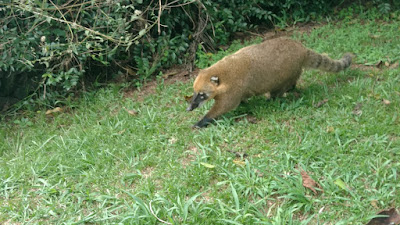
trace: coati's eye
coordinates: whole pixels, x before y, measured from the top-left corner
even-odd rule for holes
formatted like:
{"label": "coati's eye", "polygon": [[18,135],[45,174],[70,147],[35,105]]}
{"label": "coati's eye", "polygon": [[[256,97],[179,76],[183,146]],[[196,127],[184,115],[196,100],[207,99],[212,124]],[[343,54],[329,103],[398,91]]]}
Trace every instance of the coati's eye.
{"label": "coati's eye", "polygon": [[216,83],[214,84],[219,85],[219,78],[216,76],[212,76],[214,77],[211,77],[210,81],[213,83]]}

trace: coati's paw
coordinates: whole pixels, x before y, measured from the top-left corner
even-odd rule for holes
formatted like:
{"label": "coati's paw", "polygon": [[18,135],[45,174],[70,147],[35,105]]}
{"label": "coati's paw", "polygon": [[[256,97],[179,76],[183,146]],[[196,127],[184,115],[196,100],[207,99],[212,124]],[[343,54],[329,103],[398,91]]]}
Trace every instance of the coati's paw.
{"label": "coati's paw", "polygon": [[202,119],[194,125],[193,126],[192,128],[202,128],[206,127],[214,121],[213,119],[206,117],[205,117]]}
{"label": "coati's paw", "polygon": [[264,94],[265,99],[267,100],[271,100],[272,98],[271,94],[272,93],[268,92]]}

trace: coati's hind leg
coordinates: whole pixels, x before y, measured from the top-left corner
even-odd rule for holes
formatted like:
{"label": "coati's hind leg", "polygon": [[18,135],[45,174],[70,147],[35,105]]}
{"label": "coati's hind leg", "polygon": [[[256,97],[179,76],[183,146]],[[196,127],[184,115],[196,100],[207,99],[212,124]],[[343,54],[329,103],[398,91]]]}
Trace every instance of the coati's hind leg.
{"label": "coati's hind leg", "polygon": [[294,80],[289,84],[289,88],[288,88],[287,92],[290,91],[294,91],[296,88],[297,83],[302,73],[302,70],[299,71],[295,73],[298,75],[296,75]]}
{"label": "coati's hind leg", "polygon": [[285,96],[285,92],[286,93],[290,91],[294,91],[296,87],[296,82],[295,84],[286,86],[286,88],[283,88],[277,91],[272,92],[270,93],[270,97],[273,99],[280,98]]}
{"label": "coati's hind leg", "polygon": [[235,109],[240,103],[242,98],[234,96],[222,95],[217,100],[216,98],[213,106],[207,114],[199,121],[192,127],[196,128],[200,128],[205,127],[211,123],[219,116],[229,111]]}
{"label": "coati's hind leg", "polygon": [[287,92],[295,90],[298,78],[300,77],[301,73],[301,71],[296,73],[295,79],[288,81],[287,82],[283,87],[278,90],[271,92],[271,98],[275,99],[276,98],[282,97]]}
{"label": "coati's hind leg", "polygon": [[296,87],[297,82],[291,86],[287,91],[288,93],[289,91],[293,91],[297,88]]}
{"label": "coati's hind leg", "polygon": [[286,86],[289,88],[283,88],[281,89],[270,93],[270,98],[273,99],[284,97],[287,92],[295,90],[296,86],[296,84],[290,86]]}
{"label": "coati's hind leg", "polygon": [[283,95],[285,92],[286,91],[279,90],[277,91],[271,92],[270,94],[270,98],[274,100],[274,99],[283,97]]}

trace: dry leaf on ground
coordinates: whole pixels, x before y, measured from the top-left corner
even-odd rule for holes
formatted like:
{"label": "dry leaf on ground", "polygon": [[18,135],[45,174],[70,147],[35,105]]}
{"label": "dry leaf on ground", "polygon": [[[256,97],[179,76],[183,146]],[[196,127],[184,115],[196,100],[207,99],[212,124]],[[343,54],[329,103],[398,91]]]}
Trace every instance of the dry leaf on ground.
{"label": "dry leaf on ground", "polygon": [[264,172],[263,174],[260,170],[256,169],[254,170],[257,176],[260,177],[264,177]]}
{"label": "dry leaf on ground", "polygon": [[394,69],[399,68],[399,62],[397,62],[389,66],[390,69]]}
{"label": "dry leaf on ground", "polygon": [[178,140],[174,137],[171,137],[168,141],[170,145],[171,143],[171,145],[176,143],[177,141]]}
{"label": "dry leaf on ground", "polygon": [[49,110],[47,110],[45,114],[48,115],[54,114],[55,113],[59,113],[63,112],[63,109],[60,107],[56,107],[56,108]]}
{"label": "dry leaf on ground", "polygon": [[380,60],[374,65],[378,68],[382,68],[383,64],[383,62],[384,61]]}
{"label": "dry leaf on ground", "polygon": [[189,96],[184,96],[185,101],[188,102],[192,99],[193,95]]}
{"label": "dry leaf on ground", "polygon": [[327,103],[328,101],[328,99],[325,99],[321,101],[314,105],[314,107],[318,108]]}
{"label": "dry leaf on ground", "polygon": [[377,200],[373,200],[370,202],[373,207],[377,209],[379,209],[378,205],[378,201]]}
{"label": "dry leaf on ground", "polygon": [[247,119],[249,123],[254,124],[258,123],[257,122],[257,118],[253,116],[249,115],[245,117],[247,118],[245,119]]}
{"label": "dry leaf on ground", "polygon": [[355,115],[361,115],[362,113],[362,109],[361,111],[362,105],[362,103],[357,103],[355,107],[354,108],[352,113]]}
{"label": "dry leaf on ground", "polygon": [[242,166],[246,165],[246,162],[240,159],[235,159],[234,158],[233,163],[237,165]]}
{"label": "dry leaf on ground", "polygon": [[391,103],[389,100],[385,99],[383,99],[382,102],[386,105],[390,105]]}
{"label": "dry leaf on ground", "polygon": [[162,75],[163,78],[168,78],[168,77],[176,75],[178,72],[179,71],[173,71]]}
{"label": "dry leaf on ground", "polygon": [[245,116],[239,117],[235,119],[235,122],[238,122],[244,119],[245,119],[249,122],[248,123],[252,124],[256,124],[258,121],[256,117],[251,115],[247,115]]}
{"label": "dry leaf on ground", "polygon": [[[400,216],[398,212],[399,211],[394,208],[390,208],[392,209],[382,211],[377,214],[378,215],[383,217],[381,217],[377,217],[368,222],[367,225],[399,225],[400,223]],[[384,217],[382,216],[386,216]]]}
{"label": "dry leaf on ground", "polygon": [[129,114],[134,116],[138,114],[138,112],[134,110],[129,110],[124,107],[124,108],[128,113]]}
{"label": "dry leaf on ground", "polygon": [[242,153],[230,150],[227,150],[227,152],[231,152],[229,153],[235,154],[236,157],[239,158],[243,157],[244,158],[248,157],[248,154],[246,153]]}
{"label": "dry leaf on ground", "polygon": [[303,186],[309,189],[315,193],[316,194],[317,194],[317,190],[316,192],[315,187],[319,188],[322,192],[323,191],[321,186],[317,183],[308,175],[306,171],[302,170],[301,169],[301,173],[303,184]]}
{"label": "dry leaf on ground", "polygon": [[331,133],[335,131],[334,127],[330,126],[328,126],[326,130],[327,133]]}

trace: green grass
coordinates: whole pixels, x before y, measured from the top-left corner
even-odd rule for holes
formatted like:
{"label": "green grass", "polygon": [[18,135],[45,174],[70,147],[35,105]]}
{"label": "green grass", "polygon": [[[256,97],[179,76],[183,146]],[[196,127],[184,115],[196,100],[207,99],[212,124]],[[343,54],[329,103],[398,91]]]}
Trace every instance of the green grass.
{"label": "green grass", "polygon": [[[161,219],[176,224],[365,224],[380,210],[400,205],[400,69],[385,69],[379,71],[351,69],[337,74],[326,74],[315,71],[306,71],[299,86],[300,97],[292,93],[285,98],[267,101],[260,97],[255,97],[234,111],[227,114],[215,125],[199,130],[192,130],[191,126],[208,111],[210,104],[190,113],[185,111],[186,103],[183,96],[191,93],[191,83],[178,83],[166,86],[160,81],[155,93],[140,100],[136,97],[126,99],[117,85],[111,85],[94,93],[87,93],[75,104],[74,109],[49,117],[40,112],[33,116],[19,117],[0,125],[0,223],[53,224],[61,223],[74,224],[83,223],[106,224],[158,224],[151,211]],[[399,31],[400,21],[395,19],[390,23],[383,23],[372,20],[345,22],[323,26],[306,35],[294,35],[307,46],[337,58],[345,51],[358,53],[357,63],[374,63],[379,60],[397,62],[400,45]],[[322,186],[324,192],[316,195],[302,186],[300,167]],[[231,151],[249,155],[238,159]],[[325,99],[329,100],[319,108],[314,105]],[[361,113],[354,113],[356,104],[361,105]],[[138,111],[137,115],[131,115],[125,109]],[[383,104],[382,99],[390,100],[390,105]],[[371,38],[367,34],[378,35]]]}
{"label": "green grass", "polygon": [[346,52],[353,52],[356,56],[356,63],[368,65],[374,65],[380,61],[385,61],[394,62],[400,60],[400,45],[398,40],[400,31],[399,23],[390,23],[379,21],[369,21],[362,23],[358,21],[343,22],[338,24],[328,24],[315,30],[309,35],[306,38],[307,41],[306,46],[319,52],[329,53],[333,57],[339,57]]}

